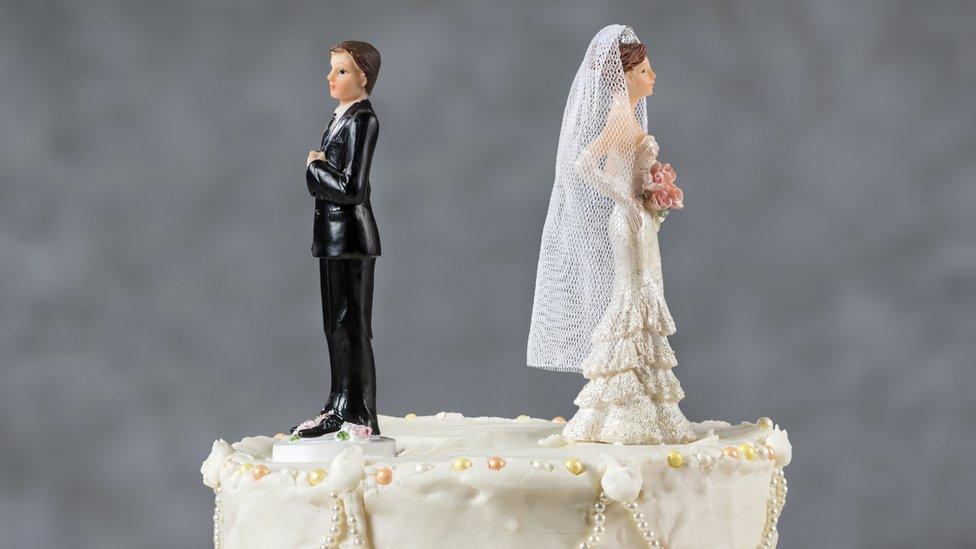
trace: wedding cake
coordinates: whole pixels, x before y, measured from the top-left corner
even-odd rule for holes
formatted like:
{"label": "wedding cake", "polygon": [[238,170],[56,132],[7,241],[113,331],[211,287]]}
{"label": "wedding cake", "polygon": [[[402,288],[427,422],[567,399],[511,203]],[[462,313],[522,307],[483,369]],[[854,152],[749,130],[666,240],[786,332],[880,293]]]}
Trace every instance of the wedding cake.
{"label": "wedding cake", "polygon": [[777,546],[776,523],[788,492],[782,470],[792,459],[787,434],[767,418],[732,426],[724,422],[691,423],[699,440],[685,445],[612,445],[597,443],[567,443],[560,435],[565,420],[528,418],[467,418],[457,413],[441,413],[431,416],[379,417],[380,429],[398,442],[400,450],[394,457],[364,457],[359,446],[352,444],[330,463],[281,463],[270,460],[275,437],[251,437],[231,445],[218,440],[202,468],[204,483],[215,491],[214,546],[232,549],[370,547],[379,549],[490,548],[526,549],[592,547],[623,548],[640,547],[756,549]]}

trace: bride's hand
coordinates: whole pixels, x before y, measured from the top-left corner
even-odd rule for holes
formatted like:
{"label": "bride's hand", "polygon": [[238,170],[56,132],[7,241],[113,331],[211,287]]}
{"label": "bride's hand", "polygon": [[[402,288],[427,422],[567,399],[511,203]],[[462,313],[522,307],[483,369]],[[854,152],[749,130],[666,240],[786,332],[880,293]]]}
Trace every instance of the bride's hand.
{"label": "bride's hand", "polygon": [[639,229],[642,223],[642,216],[644,205],[640,199],[633,199],[626,207],[625,213],[627,221],[631,228],[635,230]]}

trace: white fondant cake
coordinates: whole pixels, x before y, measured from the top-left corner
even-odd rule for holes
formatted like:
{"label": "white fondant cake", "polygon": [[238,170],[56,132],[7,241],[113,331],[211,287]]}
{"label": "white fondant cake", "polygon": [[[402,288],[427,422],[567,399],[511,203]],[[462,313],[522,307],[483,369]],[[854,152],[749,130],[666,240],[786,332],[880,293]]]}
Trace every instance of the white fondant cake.
{"label": "white fondant cake", "polygon": [[382,433],[397,440],[398,455],[373,459],[353,444],[330,463],[286,463],[270,461],[274,437],[252,437],[232,445],[218,440],[201,470],[205,484],[215,490],[214,546],[230,548],[312,549],[321,547],[446,548],[667,547],[671,548],[748,549],[777,546],[776,522],[785,500],[786,488],[781,469],[792,459],[787,433],[766,420],[732,426],[724,422],[692,423],[701,440],[685,445],[616,445],[593,443],[567,443],[560,435],[563,423],[539,419],[466,418],[454,412],[433,416],[379,417]]}

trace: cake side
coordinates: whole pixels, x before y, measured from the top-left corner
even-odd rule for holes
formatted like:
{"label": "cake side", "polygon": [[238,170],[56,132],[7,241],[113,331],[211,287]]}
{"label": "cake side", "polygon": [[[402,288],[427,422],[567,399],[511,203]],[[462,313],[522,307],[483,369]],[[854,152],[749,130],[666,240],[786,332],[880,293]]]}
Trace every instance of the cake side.
{"label": "cake side", "polygon": [[535,549],[546,547],[694,547],[737,548],[776,547],[775,521],[786,497],[782,470],[792,458],[787,434],[767,420],[733,426],[720,421],[691,424],[701,439],[691,444],[648,446],[565,442],[559,434],[562,423],[539,419],[467,418],[452,412],[433,416],[379,417],[382,431],[397,440],[399,451],[395,457],[341,456],[331,463],[283,463],[269,461],[274,437],[252,437],[231,446],[219,440],[202,468],[205,483],[216,491],[214,546],[235,548],[380,547],[502,547]]}

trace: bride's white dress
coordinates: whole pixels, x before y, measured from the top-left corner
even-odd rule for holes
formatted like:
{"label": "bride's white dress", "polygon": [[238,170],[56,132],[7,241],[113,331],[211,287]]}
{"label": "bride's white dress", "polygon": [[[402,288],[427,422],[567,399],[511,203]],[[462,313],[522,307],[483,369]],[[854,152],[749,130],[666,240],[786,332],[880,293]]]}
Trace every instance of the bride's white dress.
{"label": "bride's white dress", "polygon": [[[610,302],[592,337],[592,347],[582,366],[582,373],[588,381],[573,402],[580,408],[563,429],[563,436],[570,440],[644,444],[679,443],[692,441],[696,437],[677,403],[685,396],[672,369],[678,362],[666,338],[675,332],[675,326],[664,297],[660,254],[657,235],[660,225],[657,215],[642,209],[640,228],[635,229],[626,221],[624,208],[618,205],[614,207],[608,226],[614,262],[614,276]],[[646,136],[638,147],[633,177],[645,175],[657,157],[658,145],[652,136]],[[632,188],[629,181],[618,181],[627,188]]]}

